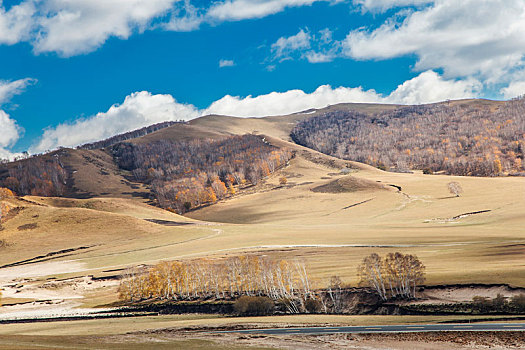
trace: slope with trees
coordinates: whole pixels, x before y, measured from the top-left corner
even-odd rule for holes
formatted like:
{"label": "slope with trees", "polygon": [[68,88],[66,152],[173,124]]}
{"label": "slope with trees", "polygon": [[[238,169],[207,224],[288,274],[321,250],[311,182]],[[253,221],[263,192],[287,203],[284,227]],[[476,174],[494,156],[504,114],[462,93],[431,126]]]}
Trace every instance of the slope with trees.
{"label": "slope with trees", "polygon": [[0,165],[0,187],[4,187],[9,189],[19,195],[61,196],[65,194],[68,177],[68,173],[65,166],[61,161],[60,156],[60,150],[52,153],[40,156],[36,156],[10,163]]}
{"label": "slope with trees", "polygon": [[256,185],[261,179],[272,173],[287,162],[291,158],[292,154],[289,150],[277,148],[268,144],[260,137],[251,135],[233,136],[217,140],[171,141],[165,140],[142,144],[120,143],[112,148],[113,155],[120,168],[131,172],[134,180],[150,185],[153,196],[161,207],[171,209],[179,213],[183,213],[191,209],[226,197],[234,194],[238,186]]}
{"label": "slope with trees", "polygon": [[507,101],[496,109],[486,105],[450,104],[445,103],[430,105],[405,107],[371,114],[342,110],[331,112],[299,122],[292,131],[291,136],[296,143],[337,157],[366,163],[384,169],[404,172],[413,169],[423,170],[427,173],[442,172],[455,175],[494,176],[506,174],[515,175],[525,175],[523,160],[525,152],[525,98]]}
{"label": "slope with trees", "polygon": [[178,123],[182,124],[185,122],[181,122],[168,121],[159,123],[121,134],[103,140],[85,144],[84,144],[76,148],[89,150],[106,148],[118,143],[124,141],[140,137],[145,136],[149,134],[174,125]]}

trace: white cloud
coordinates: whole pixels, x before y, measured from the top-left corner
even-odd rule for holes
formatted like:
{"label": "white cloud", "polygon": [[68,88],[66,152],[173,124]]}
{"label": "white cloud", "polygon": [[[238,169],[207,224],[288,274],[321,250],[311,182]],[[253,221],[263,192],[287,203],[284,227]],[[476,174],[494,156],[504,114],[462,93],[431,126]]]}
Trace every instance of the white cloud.
{"label": "white cloud", "polygon": [[228,115],[242,117],[257,117],[288,114],[311,108],[321,108],[331,104],[346,102],[381,102],[381,97],[373,90],[364,91],[362,88],[349,88],[343,87],[333,88],[328,85],[322,85],[311,93],[306,93],[301,90],[291,90],[284,92],[273,92],[268,94],[252,97],[251,95],[243,98],[236,96],[232,96],[228,95],[211,104],[209,108],[204,111],[204,114],[211,114]]}
{"label": "white cloud", "polygon": [[17,143],[15,142],[19,139],[20,133],[20,129],[17,124],[15,120],[11,119],[9,115],[0,109],[0,159],[5,158],[13,154],[6,149]]}
{"label": "white cloud", "polygon": [[397,104],[415,104],[439,102],[449,99],[459,99],[477,97],[482,87],[480,82],[472,78],[465,80],[446,80],[433,71],[426,71],[414,78],[405,82],[397,87],[384,101]]}
{"label": "white cloud", "polygon": [[[193,31],[198,29],[204,20],[203,15],[199,13],[199,9],[191,4],[190,0],[184,0],[184,2],[179,2],[172,11],[172,15],[170,21],[167,23],[163,24],[163,28],[167,30],[183,32]],[[178,4],[182,4],[182,6],[177,6]]]}
{"label": "white cloud", "polygon": [[14,81],[4,81],[0,80],[0,105],[5,102],[9,101],[14,95],[17,95],[23,92],[27,86],[36,83],[36,79],[30,78],[27,78]]}
{"label": "white cloud", "polygon": [[463,77],[474,76],[488,84],[510,81],[514,70],[524,66],[523,58],[525,54],[525,2],[521,0],[465,0],[461,1],[443,0],[436,0],[433,5],[417,10],[404,12],[405,16],[391,18],[381,26],[372,31],[358,30],[350,32],[344,43],[346,56],[356,59],[386,59],[413,54],[417,56],[416,69],[421,71],[431,69],[443,69],[446,77]]}
{"label": "white cloud", "polygon": [[32,1],[27,1],[11,7],[7,12],[2,5],[2,1],[0,1],[0,44],[14,44],[26,39],[29,35],[32,27],[32,17],[36,10]]}
{"label": "white cloud", "polygon": [[202,114],[210,114],[229,115],[243,117],[256,117],[288,114],[312,108],[320,108],[339,103],[379,103],[412,104],[432,103],[449,99],[456,99],[476,97],[480,86],[479,82],[472,80],[445,80],[433,71],[427,71],[412,79],[407,81],[400,85],[389,96],[384,96],[373,90],[365,90],[361,87],[352,88],[346,87],[333,88],[328,85],[319,86],[313,93],[306,93],[301,90],[292,90],[284,92],[274,92],[265,95],[241,97],[228,95],[213,103]]}
{"label": "white cloud", "polygon": [[320,63],[331,62],[334,58],[336,56],[321,52],[309,51],[304,54],[309,63]]}
{"label": "white cloud", "polygon": [[288,7],[295,7],[311,5],[315,2],[326,1],[331,1],[329,0],[225,0],[225,1],[214,3],[207,12],[207,17],[213,21],[234,21],[247,19],[260,18],[280,12],[284,10]]}
{"label": "white cloud", "polygon": [[[16,154],[9,151],[9,148],[13,146],[18,140],[23,129],[17,125],[17,122],[13,119],[4,111],[0,109],[0,159],[12,159]],[[36,80],[31,78],[27,78],[14,81],[0,81],[0,106],[10,100],[15,95],[22,93],[28,85],[30,85],[36,82]]]}
{"label": "white cloud", "polygon": [[10,45],[24,41],[29,42],[33,47],[35,53],[55,52],[64,57],[90,52],[98,48],[110,37],[126,39],[134,33],[156,28],[174,31],[190,31],[197,30],[203,22],[217,24],[226,21],[234,21],[255,18],[260,18],[280,12],[291,7],[309,6],[315,2],[338,2],[342,0],[228,0],[213,2],[207,6],[198,8],[191,4],[191,0],[23,0],[20,4],[13,6],[7,11],[0,0],[0,44]]}
{"label": "white cloud", "polygon": [[53,0],[43,1],[40,7],[40,16],[38,20],[39,32],[34,43],[35,52],[57,52],[63,56],[70,56],[91,51],[103,44],[108,38],[113,36],[124,39],[128,38],[134,31],[142,31],[146,29],[153,18],[166,13],[171,9],[175,0]]}
{"label": "white cloud", "polygon": [[287,57],[292,53],[296,51],[310,48],[310,43],[311,37],[309,33],[301,29],[298,33],[292,36],[286,37],[281,37],[271,46],[273,54],[277,58],[283,58]]}
{"label": "white cloud", "polygon": [[221,59],[219,62],[219,66],[220,68],[225,67],[231,67],[235,65],[235,62],[232,60]]}
{"label": "white cloud", "polygon": [[327,28],[315,33],[311,33],[302,29],[295,35],[288,37],[281,37],[271,46],[272,50],[273,60],[279,59],[280,61],[289,60],[295,58],[302,58],[311,63],[321,63],[330,62],[340,55],[341,47],[341,42],[332,39],[332,31]]}
{"label": "white cloud", "polygon": [[114,105],[106,112],[84,119],[77,120],[72,123],[67,123],[45,130],[40,142],[30,150],[33,154],[61,146],[71,147],[90,142],[100,140],[119,134],[164,121],[187,120],[192,119],[200,115],[195,106],[179,103],[170,95],[154,95],[145,91],[134,93],[126,97],[124,102],[120,105]]}
{"label": "white cloud", "polygon": [[389,9],[410,6],[419,6],[429,4],[434,2],[434,0],[354,0],[353,3],[357,6],[361,7],[365,11],[377,11],[381,12],[385,11]]}
{"label": "white cloud", "polygon": [[502,89],[501,90],[501,94],[502,93],[505,99],[509,99],[524,95],[525,93],[525,81],[515,81],[511,83],[506,87]]}

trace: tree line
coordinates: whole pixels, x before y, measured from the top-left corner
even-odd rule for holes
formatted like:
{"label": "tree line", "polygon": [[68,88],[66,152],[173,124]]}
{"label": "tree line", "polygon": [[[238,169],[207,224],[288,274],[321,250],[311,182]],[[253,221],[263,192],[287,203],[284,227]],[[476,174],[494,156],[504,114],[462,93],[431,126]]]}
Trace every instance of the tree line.
{"label": "tree line", "polygon": [[[128,269],[122,277],[119,289],[119,298],[124,301],[135,302],[146,300],[182,301],[193,300],[236,300],[244,296],[251,297],[265,297],[283,305],[288,313],[313,312],[320,311],[338,313],[342,313],[346,306],[347,300],[345,289],[340,278],[336,276],[331,277],[328,285],[324,288],[316,288],[309,275],[305,263],[297,261],[278,260],[257,256],[236,256],[222,259],[198,259],[183,261],[165,261],[151,267],[137,267]],[[358,270],[361,285],[372,288],[378,295],[381,302],[394,298],[411,299],[416,297],[417,288],[424,280],[424,266],[416,256],[403,254],[398,252],[389,254],[384,259],[375,254],[365,257]],[[262,302],[253,298],[253,302]]]}
{"label": "tree line", "polygon": [[131,139],[141,137],[162,129],[172,126],[178,123],[187,123],[183,121],[174,122],[176,121],[167,121],[145,127],[125,133],[121,134],[102,140],[90,143],[87,143],[77,147],[77,149],[85,149],[90,150],[106,148],[118,143]]}
{"label": "tree line", "polygon": [[69,175],[60,159],[60,150],[52,153],[40,156],[36,156],[10,163],[0,165],[0,187],[4,187],[9,189],[19,195],[54,196],[60,196],[64,195]]}
{"label": "tree line", "polygon": [[387,170],[405,172],[414,169],[423,170],[427,173],[441,172],[454,175],[493,176],[505,174],[512,175],[525,175],[523,159],[525,154],[525,97],[506,102],[495,110],[488,106],[435,104],[431,105],[405,107],[370,115],[353,111],[334,111],[299,122],[291,132],[292,139],[297,143],[336,157],[362,162]]}
{"label": "tree line", "polygon": [[120,168],[131,172],[134,180],[150,185],[152,194],[159,206],[181,213],[235,194],[236,188],[257,184],[263,178],[274,172],[285,164],[292,156],[291,150],[280,149],[265,142],[260,136],[251,135],[226,137],[218,140],[209,140],[176,141],[164,140],[141,144],[120,143],[112,147],[113,156]]}
{"label": "tree line", "polygon": [[126,272],[119,288],[119,295],[120,299],[134,302],[146,299],[171,300],[190,300],[214,298],[218,300],[237,298],[241,296],[265,296],[275,300],[285,300],[289,312],[297,313],[304,307],[304,303],[310,296],[311,292],[310,281],[304,264],[299,262],[290,262],[285,260],[277,261],[262,257],[238,256],[220,260],[200,259],[181,262],[177,261],[162,262],[148,269],[131,269]]}

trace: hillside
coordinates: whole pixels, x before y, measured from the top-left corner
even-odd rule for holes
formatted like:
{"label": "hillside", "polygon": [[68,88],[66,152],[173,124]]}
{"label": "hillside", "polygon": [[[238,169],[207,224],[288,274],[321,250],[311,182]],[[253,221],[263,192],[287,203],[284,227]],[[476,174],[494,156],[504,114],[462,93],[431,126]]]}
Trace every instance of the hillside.
{"label": "hillside", "polygon": [[387,170],[406,172],[412,169],[424,170],[429,173],[438,172],[455,175],[486,176],[511,175],[525,175],[523,159],[525,155],[525,121],[523,117],[525,110],[525,98],[502,103],[487,101],[460,101],[430,105],[401,107],[393,110],[369,114],[347,110],[331,111],[299,122],[291,132],[293,140],[300,144],[337,157],[365,163]]}
{"label": "hillside", "polygon": [[144,181],[137,181],[129,171],[118,166],[113,156],[111,147],[118,143],[141,145],[159,142],[185,142],[195,140],[216,140],[233,135],[239,135],[255,133],[274,137],[279,147],[288,147],[296,150],[296,145],[282,143],[278,140],[290,140],[289,134],[298,121],[330,111],[345,110],[353,110],[367,112],[373,112],[391,109],[397,107],[392,105],[358,104],[341,104],[318,110],[312,110],[285,116],[261,118],[239,118],[223,116],[207,116],[195,119],[188,123],[162,123],[82,146],[77,149],[64,148],[50,153],[0,165],[0,187],[7,187],[21,195],[61,196],[71,198],[113,197],[136,199],[140,201],[146,201],[150,199],[151,190],[145,187]]}
{"label": "hillside", "polygon": [[[183,141],[224,137],[221,133],[182,123],[176,123],[170,127],[163,124],[161,129],[151,132],[152,128],[146,128],[114,137],[100,142],[86,145],[77,149],[64,148],[47,154],[39,155],[9,163],[0,164],[0,187],[7,187],[21,195],[28,194],[50,196],[61,196],[71,198],[115,197],[124,198],[133,198],[143,201],[149,198],[150,191],[142,184],[133,180],[128,171],[119,168],[111,153],[110,147],[115,143],[124,142],[140,144],[164,140]],[[129,139],[130,135],[135,135],[146,132],[146,135],[137,138]],[[97,145],[109,148],[93,148]]]}

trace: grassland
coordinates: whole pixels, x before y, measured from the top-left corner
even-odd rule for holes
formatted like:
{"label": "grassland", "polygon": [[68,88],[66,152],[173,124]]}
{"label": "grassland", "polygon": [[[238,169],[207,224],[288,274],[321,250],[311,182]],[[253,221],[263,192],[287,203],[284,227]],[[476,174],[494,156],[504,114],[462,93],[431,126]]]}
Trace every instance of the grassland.
{"label": "grassland", "polygon": [[[525,179],[516,177],[481,178],[384,172],[366,165],[338,160],[290,143],[287,135],[295,122],[308,114],[258,119],[207,117],[195,120],[193,130],[209,130],[203,135],[258,133],[264,134],[270,143],[295,149],[297,154],[288,166],[278,171],[256,187],[245,190],[234,197],[181,216],[150,206],[143,195],[148,189],[123,181],[125,175],[113,168],[106,154],[100,150],[97,161],[91,151],[73,152],[78,169],[75,182],[90,199],[29,197],[11,200],[13,206],[24,208],[3,225],[0,236],[8,245],[0,249],[0,266],[11,265],[0,269],[0,285],[4,286],[4,301],[12,304],[36,301],[33,310],[44,308],[44,300],[65,301],[72,308],[87,308],[109,304],[116,300],[118,282],[111,279],[130,266],[155,263],[161,260],[250,254],[267,255],[277,258],[304,260],[316,286],[325,286],[330,276],[339,275],[345,284],[356,286],[356,267],[363,257],[373,252],[384,253],[396,251],[417,254],[427,267],[427,284],[505,283],[525,288]],[[167,318],[125,319],[101,321],[68,322],[67,332],[102,332],[110,326],[122,332],[184,324],[185,319]],[[0,347],[8,347],[9,334],[24,334],[28,336],[58,336],[62,328],[59,322],[40,325],[2,325]],[[449,181],[459,181],[465,192],[459,197],[452,196],[446,187]],[[0,308],[0,318],[16,310],[16,305]],[[343,323],[327,317],[314,320],[321,323]],[[192,324],[222,322],[226,320],[192,320]],[[165,129],[158,132],[176,138],[179,133]],[[280,318],[279,322],[301,323],[305,320]],[[372,319],[376,323],[390,322],[388,318]],[[111,170],[109,175],[99,176],[101,169]],[[285,176],[288,181],[286,185],[280,185],[279,178]],[[154,132],[147,137],[161,137]],[[380,108],[366,105],[358,108]],[[204,348],[209,343],[195,344]],[[108,277],[97,282],[93,278]]]}

